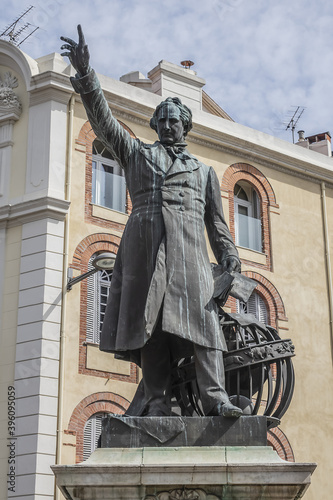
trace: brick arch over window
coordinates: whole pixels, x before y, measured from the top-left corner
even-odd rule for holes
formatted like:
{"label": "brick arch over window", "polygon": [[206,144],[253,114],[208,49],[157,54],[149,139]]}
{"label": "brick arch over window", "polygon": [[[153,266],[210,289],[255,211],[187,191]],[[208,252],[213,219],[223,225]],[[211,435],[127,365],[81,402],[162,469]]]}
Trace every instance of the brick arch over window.
{"label": "brick arch over window", "polygon": [[121,238],[107,233],[95,233],[89,235],[82,240],[77,246],[75,250],[73,255],[73,259],[70,267],[81,271],[82,272],[86,272],[88,268],[88,263],[90,258],[92,254],[98,251],[108,251],[112,252],[116,254],[121,240]]}
{"label": "brick arch over window", "polygon": [[270,234],[269,211],[269,207],[279,208],[273,189],[266,177],[256,168],[251,165],[244,163],[239,163],[229,166],[224,174],[222,181],[221,190],[228,193],[229,205],[229,222],[230,232],[235,240],[235,216],[234,189],[237,182],[242,181],[247,181],[255,190],[260,199],[260,203],[262,230],[262,238],[263,248],[262,252],[266,255],[266,263],[264,264],[248,261],[252,265],[266,269],[271,271],[271,241]]}
{"label": "brick arch over window", "polygon": [[92,394],[82,400],[76,407],[71,415],[67,431],[64,432],[76,436],[76,463],[83,461],[83,450],[84,428],[86,423],[89,418],[97,413],[110,413],[123,414],[128,408],[130,403],[125,398],[110,392],[102,392],[98,393]]}
{"label": "brick arch over window", "polygon": [[[285,310],[284,304],[281,297],[279,293],[273,284],[266,278],[260,274],[256,272],[250,271],[246,271],[241,273],[252,279],[258,283],[255,291],[261,296],[264,301],[267,308],[269,319],[269,324],[273,327],[277,329],[278,327],[278,321],[288,321]],[[237,306],[236,299],[229,297],[228,301],[226,305],[230,307],[233,313],[237,311]]]}
{"label": "brick arch over window", "polygon": [[[76,141],[77,144],[86,145],[88,141],[89,142],[93,143],[93,141],[96,137],[96,135],[92,129],[92,128],[89,121],[86,121],[84,125],[82,127],[79,133],[78,138]],[[132,138],[136,138],[136,137],[133,131],[125,124],[119,120],[118,121],[118,122],[124,129],[128,131]]]}
{"label": "brick arch over window", "polygon": [[[86,164],[85,173],[85,220],[101,226],[120,230],[124,230],[124,224],[113,222],[93,215],[91,202],[92,198],[92,148],[93,142],[96,138],[96,135],[88,121],[86,121],[79,133],[76,143],[77,147],[76,150],[82,153],[85,153],[85,166]],[[132,209],[132,205],[128,190],[126,190],[126,213],[130,214]],[[137,138],[130,128],[122,122],[118,120],[118,123],[126,130],[127,130],[132,138]]]}
{"label": "brick arch over window", "polygon": [[258,284],[255,290],[262,296],[268,309],[270,320],[270,325],[277,329],[277,320],[288,321],[285,310],[284,304],[281,297],[279,293],[273,284],[266,278],[260,274],[256,272],[250,271],[246,271],[242,274],[256,281]]}
{"label": "brick arch over window", "polygon": [[[138,375],[138,369],[134,363],[130,363],[130,371],[129,375],[123,374],[117,374],[105,371],[87,368],[87,345],[86,341],[87,325],[87,302],[88,292],[87,279],[81,281],[80,292],[80,315],[79,338],[79,363],[78,372],[82,374],[95,376],[117,380],[126,381],[132,383],[137,383]],[[77,246],[74,252],[73,259],[70,267],[78,270],[82,273],[88,272],[88,264],[91,257],[98,252],[109,252],[117,254],[121,238],[105,233],[96,233],[88,236],[81,241]]]}
{"label": "brick arch over window", "polygon": [[277,453],[281,459],[291,462],[295,462],[294,454],[291,446],[289,441],[284,433],[277,427],[267,431],[267,444],[273,448]]}

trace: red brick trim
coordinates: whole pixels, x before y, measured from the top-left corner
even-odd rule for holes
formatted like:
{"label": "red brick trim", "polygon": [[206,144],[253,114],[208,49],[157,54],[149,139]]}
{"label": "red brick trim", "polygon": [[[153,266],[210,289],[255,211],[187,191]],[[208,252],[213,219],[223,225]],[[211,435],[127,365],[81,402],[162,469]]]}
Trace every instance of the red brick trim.
{"label": "red brick trim", "polygon": [[222,191],[229,192],[232,186],[232,192],[236,183],[240,180],[248,180],[252,184],[259,190],[263,191],[265,197],[269,205],[276,208],[279,208],[279,205],[277,204],[275,194],[270,183],[261,171],[249,164],[243,163],[237,163],[228,167],[224,174],[222,181]]}
{"label": "red brick trim", "polygon": [[[108,251],[112,252],[116,254],[121,240],[121,238],[117,236],[107,233],[95,233],[89,235],[82,240],[77,246],[74,252],[73,257],[72,263],[70,265],[71,268],[76,269],[82,272],[86,272],[88,268],[88,263],[91,256],[94,252],[98,251]],[[89,248],[94,245],[94,251]]]}
{"label": "red brick trim", "polygon": [[267,431],[267,444],[273,448],[276,451],[280,458],[289,462],[295,462],[294,454],[290,443],[286,436],[278,426],[274,428]]}
{"label": "red brick trim", "polygon": [[[116,229],[122,231],[125,225],[118,223],[99,217],[93,216],[92,211],[92,205],[91,201],[92,197],[92,144],[96,137],[96,136],[88,120],[82,127],[79,133],[78,139],[76,141],[77,145],[85,146],[86,155],[85,184],[85,221],[95,224],[104,228]],[[126,196],[126,213],[130,215],[132,208],[132,203],[127,189]],[[122,122],[118,120],[118,123],[124,127],[124,129],[128,131],[132,138],[137,138],[130,128]]]}
{"label": "red brick trim", "polygon": [[123,414],[129,406],[130,403],[125,398],[110,392],[103,392],[92,394],[83,399],[75,408],[70,418],[68,429],[63,432],[76,435],[76,463],[83,461],[83,448],[84,428],[87,421],[91,416],[97,413],[110,413]]}
{"label": "red brick trim", "polygon": [[242,180],[250,183],[256,191],[260,200],[262,228],[263,246],[263,252],[266,256],[266,264],[259,264],[251,261],[251,265],[268,270],[272,269],[271,256],[270,225],[269,218],[269,207],[279,208],[272,187],[266,177],[256,168],[251,165],[244,163],[237,163],[228,167],[223,176],[221,187],[222,192],[227,192],[229,199],[229,224],[230,232],[235,240],[235,224],[234,201],[234,187],[236,183]]}
{"label": "red brick trim", "polygon": [[78,137],[75,142],[80,145],[86,146],[86,143],[92,141],[96,138],[96,135],[92,129],[91,125],[90,125],[89,121],[86,121],[83,126],[82,126],[80,131]]}
{"label": "red brick trim", "polygon": [[[81,374],[129,382],[130,383],[137,383],[138,379],[138,367],[133,363],[130,364],[130,375],[122,375],[95,369],[91,369],[87,368],[87,347],[86,342],[87,320],[86,316],[87,308],[87,280],[82,280],[80,291],[80,315],[79,338],[79,361],[78,372]],[[120,242],[120,238],[116,236],[105,233],[96,233],[88,236],[79,243],[74,252],[72,264],[69,266],[78,270],[82,274],[88,271],[88,264],[92,255],[98,252],[110,252],[117,254],[118,249]]]}

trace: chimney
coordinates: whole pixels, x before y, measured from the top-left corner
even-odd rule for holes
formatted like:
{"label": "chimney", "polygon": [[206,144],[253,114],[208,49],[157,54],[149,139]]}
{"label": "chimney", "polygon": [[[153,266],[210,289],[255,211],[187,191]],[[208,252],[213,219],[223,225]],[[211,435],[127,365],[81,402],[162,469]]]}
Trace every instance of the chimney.
{"label": "chimney", "polygon": [[157,94],[165,98],[170,96],[174,97],[178,97],[191,109],[202,109],[202,88],[205,84],[205,80],[197,76],[195,71],[189,68],[193,65],[193,61],[183,61],[184,66],[179,66],[163,60],[159,62],[159,64],[148,73],[148,77],[152,82],[152,91]]}
{"label": "chimney", "polygon": [[332,156],[331,140],[331,136],[329,132],[320,133],[312,136],[304,137],[304,130],[298,131],[299,139],[296,144],[300,146],[317,152],[326,156]]}
{"label": "chimney", "polygon": [[332,156],[331,140],[331,136],[329,132],[325,132],[323,133],[318,134],[305,138],[308,140],[309,146],[310,149],[317,152],[325,155],[326,156]]}

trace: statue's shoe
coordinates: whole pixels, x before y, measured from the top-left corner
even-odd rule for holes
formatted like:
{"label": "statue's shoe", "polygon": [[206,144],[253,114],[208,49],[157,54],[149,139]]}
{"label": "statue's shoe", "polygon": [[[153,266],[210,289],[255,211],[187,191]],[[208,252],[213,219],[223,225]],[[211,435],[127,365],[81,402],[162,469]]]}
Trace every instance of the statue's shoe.
{"label": "statue's shoe", "polygon": [[225,403],[221,402],[217,403],[213,408],[208,414],[207,416],[222,416],[228,418],[236,418],[240,417],[243,413],[243,411],[238,407],[234,405],[229,401],[225,402]]}

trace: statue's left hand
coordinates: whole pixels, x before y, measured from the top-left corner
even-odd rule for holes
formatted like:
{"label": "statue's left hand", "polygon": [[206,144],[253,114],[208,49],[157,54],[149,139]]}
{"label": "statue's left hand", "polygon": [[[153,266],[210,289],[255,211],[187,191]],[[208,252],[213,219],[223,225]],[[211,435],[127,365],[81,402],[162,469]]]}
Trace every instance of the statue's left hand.
{"label": "statue's left hand", "polygon": [[222,262],[222,272],[227,271],[230,273],[234,271],[236,272],[240,272],[241,270],[241,266],[240,262],[238,258],[231,256],[227,256]]}
{"label": "statue's left hand", "polygon": [[78,32],[79,42],[77,43],[73,40],[69,38],[61,36],[60,39],[67,43],[61,45],[61,50],[66,50],[69,52],[64,52],[60,55],[67,56],[75,69],[81,77],[85,76],[90,70],[89,60],[90,58],[88,47],[85,40],[81,26],[79,24],[77,28]]}

